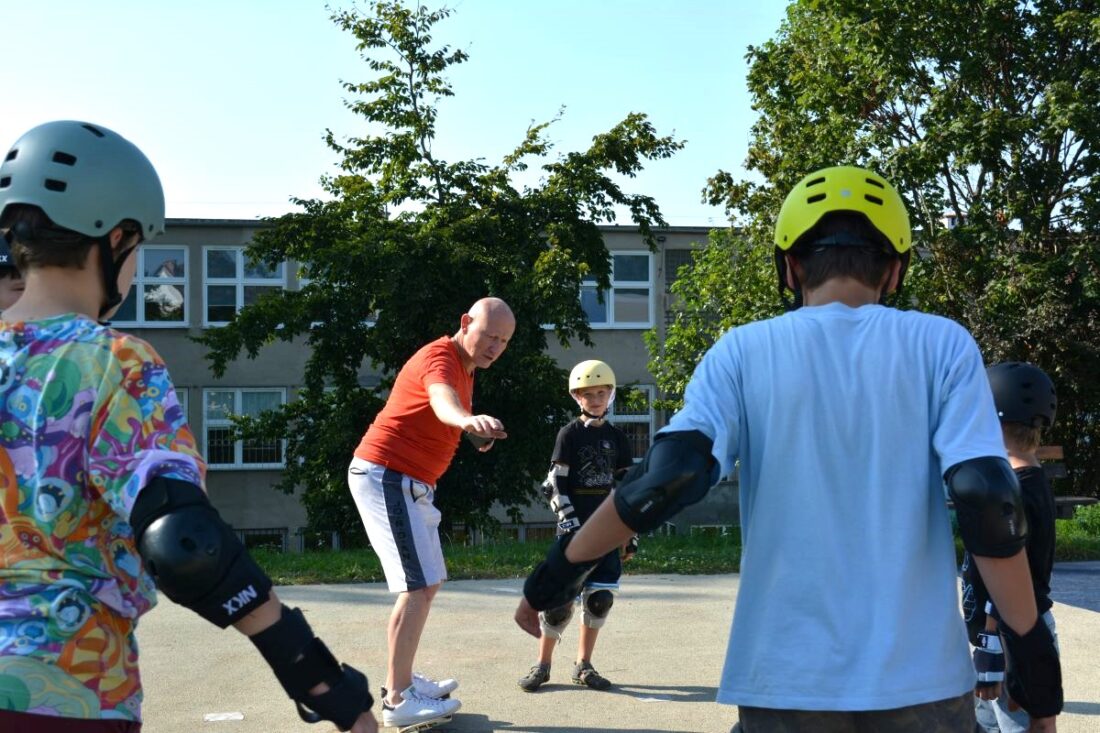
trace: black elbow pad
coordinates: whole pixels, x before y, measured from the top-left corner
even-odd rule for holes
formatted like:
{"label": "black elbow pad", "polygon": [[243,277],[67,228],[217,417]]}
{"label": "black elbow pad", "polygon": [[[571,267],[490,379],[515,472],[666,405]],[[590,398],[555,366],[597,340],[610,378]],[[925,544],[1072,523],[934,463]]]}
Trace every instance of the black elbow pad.
{"label": "black elbow pad", "polygon": [[630,469],[614,494],[615,507],[622,521],[636,532],[648,532],[657,528],[685,507],[700,501],[712,485],[718,482],[718,467],[711,454],[713,442],[699,431],[661,433],[647,452],[642,462]]}
{"label": "black elbow pad", "polygon": [[222,628],[228,627],[268,600],[272,582],[252,559],[236,534],[221,518],[200,487],[188,482],[157,477],[141,490],[131,513],[130,522],[134,529],[138,551],[158,588],[173,601],[190,609]]}
{"label": "black elbow pad", "polygon": [[944,477],[956,510],[960,534],[966,549],[973,555],[993,557],[1010,557],[1026,547],[1028,528],[1018,479],[1006,459],[998,457],[982,457],[964,461],[949,468]]}

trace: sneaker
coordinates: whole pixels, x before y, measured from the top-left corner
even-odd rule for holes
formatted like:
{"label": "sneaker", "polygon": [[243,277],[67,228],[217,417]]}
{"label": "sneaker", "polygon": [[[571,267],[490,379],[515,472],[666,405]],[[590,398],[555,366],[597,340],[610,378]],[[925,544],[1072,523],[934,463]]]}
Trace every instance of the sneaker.
{"label": "sneaker", "polygon": [[[452,678],[436,681],[418,673],[413,673],[413,686],[417,691],[421,695],[438,699],[446,699],[450,697],[450,693],[457,689],[458,685],[458,681]],[[381,695],[380,699],[384,699],[388,697],[388,689],[383,685],[381,688]]]}
{"label": "sneaker", "polygon": [[430,721],[452,715],[460,709],[462,703],[454,698],[445,700],[422,696],[412,685],[401,692],[403,700],[398,704],[392,707],[383,700],[382,709],[383,726],[402,728]]}
{"label": "sneaker", "polygon": [[434,680],[424,675],[414,672],[412,684],[418,693],[424,696],[440,699],[446,699],[458,686],[458,681],[452,678],[448,678],[439,680]]}
{"label": "sneaker", "polygon": [[577,663],[573,670],[572,679],[574,684],[586,686],[598,690],[608,690],[611,686],[611,682],[599,674],[588,661],[582,661]]}
{"label": "sneaker", "polygon": [[550,664],[537,664],[532,667],[527,675],[518,681],[519,686],[524,690],[528,692],[535,692],[540,686],[548,681],[550,676]]}

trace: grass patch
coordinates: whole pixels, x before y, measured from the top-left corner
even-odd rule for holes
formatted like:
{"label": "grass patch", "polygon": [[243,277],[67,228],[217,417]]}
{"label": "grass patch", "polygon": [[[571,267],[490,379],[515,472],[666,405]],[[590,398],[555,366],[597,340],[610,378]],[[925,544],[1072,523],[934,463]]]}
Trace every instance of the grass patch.
{"label": "grass patch", "polygon": [[[643,538],[637,555],[623,567],[625,574],[718,574],[738,572],[741,554],[740,535],[735,531],[728,535],[701,535]],[[282,553],[270,550],[255,550],[252,554],[277,585],[362,582],[382,582],[384,577],[377,557],[370,548],[338,551],[311,551],[303,553]],[[444,545],[449,579],[524,578],[544,556],[549,542],[520,543],[512,541],[499,541],[476,546]],[[1056,560],[1060,562],[1091,560],[1100,560],[1100,536],[1092,535],[1085,526],[1074,520],[1057,520]],[[962,542],[956,539],[957,554],[961,562]]]}
{"label": "grass patch", "polygon": [[[740,559],[740,537],[735,535],[712,537],[665,537],[643,538],[637,555],[624,566],[625,573],[708,574],[737,572]],[[251,554],[278,585],[361,582],[382,582],[384,578],[377,555],[369,549],[288,553],[258,549]],[[486,543],[478,546],[446,545],[444,551],[449,579],[524,578],[545,555],[549,542],[520,543],[510,541]]]}

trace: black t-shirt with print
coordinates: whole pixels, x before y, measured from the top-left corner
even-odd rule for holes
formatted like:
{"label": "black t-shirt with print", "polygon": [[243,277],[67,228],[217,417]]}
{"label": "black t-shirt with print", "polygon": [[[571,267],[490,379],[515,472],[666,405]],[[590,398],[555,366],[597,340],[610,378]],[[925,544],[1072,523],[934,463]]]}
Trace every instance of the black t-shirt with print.
{"label": "black t-shirt with print", "polygon": [[[1053,603],[1050,597],[1050,584],[1055,552],[1055,528],[1056,510],[1054,496],[1042,467],[1029,467],[1014,470],[1020,482],[1025,513],[1029,530],[1026,552],[1032,578],[1038,613],[1043,614],[1051,608]],[[976,634],[984,628],[985,620],[984,606],[990,596],[968,552],[964,557],[962,571],[963,593],[963,609],[972,643],[976,640]]]}
{"label": "black t-shirt with print", "polygon": [[581,420],[577,418],[559,431],[551,461],[569,466],[567,493],[581,522],[585,522],[612,490],[616,476],[634,463],[629,438],[623,431],[607,422],[586,427]]}

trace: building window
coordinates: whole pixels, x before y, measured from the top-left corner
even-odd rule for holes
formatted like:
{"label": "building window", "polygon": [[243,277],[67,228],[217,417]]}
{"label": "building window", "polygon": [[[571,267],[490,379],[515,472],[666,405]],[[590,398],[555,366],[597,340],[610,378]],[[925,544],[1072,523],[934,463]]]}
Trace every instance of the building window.
{"label": "building window", "polygon": [[173,385],[174,391],[182,414],[187,422],[188,425],[191,426],[191,422],[189,414],[188,388]]}
{"label": "building window", "polygon": [[664,268],[666,301],[667,305],[665,311],[665,326],[669,325],[674,322],[676,310],[671,305],[673,301],[671,289],[679,277],[680,267],[692,264],[693,249],[667,249],[664,253]]}
{"label": "building window", "polygon": [[285,440],[234,440],[231,415],[257,417],[262,412],[274,409],[286,402],[286,390],[281,388],[255,389],[207,389],[203,390],[204,404],[204,451],[208,465],[213,468],[284,468]]}
{"label": "building window", "polygon": [[137,258],[137,265],[133,284],[127,296],[112,319],[112,323],[122,326],[135,327],[184,327],[188,325],[187,309],[186,248],[169,246],[145,245],[129,256]]}
{"label": "building window", "polygon": [[262,294],[286,287],[285,263],[280,263],[273,268],[261,262],[255,262],[246,257],[244,247],[205,247],[203,264],[204,270],[204,326],[226,325],[244,306],[254,303]]}
{"label": "building window", "polygon": [[581,285],[581,303],[593,328],[652,328],[652,255],[647,252],[612,252],[611,288],[602,292],[602,301],[594,279],[586,278]]}
{"label": "building window", "polygon": [[617,400],[613,404],[609,418],[614,425],[626,433],[631,443],[633,457],[636,462],[642,459],[651,444],[654,431],[654,424],[655,418],[653,406],[655,388],[651,385],[631,385],[629,389],[640,394],[645,401],[636,408],[629,408]]}

